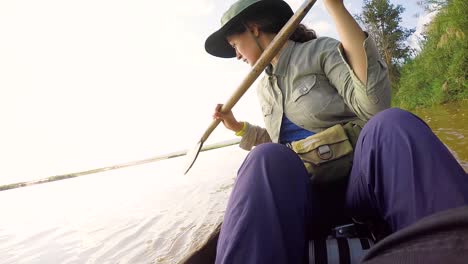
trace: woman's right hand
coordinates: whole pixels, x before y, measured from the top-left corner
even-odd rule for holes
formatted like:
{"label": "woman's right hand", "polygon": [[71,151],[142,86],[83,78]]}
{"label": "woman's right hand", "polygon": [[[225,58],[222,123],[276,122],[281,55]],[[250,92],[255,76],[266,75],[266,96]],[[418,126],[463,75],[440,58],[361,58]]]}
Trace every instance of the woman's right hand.
{"label": "woman's right hand", "polygon": [[236,132],[240,131],[243,127],[243,123],[242,122],[238,122],[231,111],[224,113],[221,112],[221,107],[222,109],[223,104],[218,104],[215,109],[215,111],[213,115],[213,119],[218,120],[220,120],[226,128]]}

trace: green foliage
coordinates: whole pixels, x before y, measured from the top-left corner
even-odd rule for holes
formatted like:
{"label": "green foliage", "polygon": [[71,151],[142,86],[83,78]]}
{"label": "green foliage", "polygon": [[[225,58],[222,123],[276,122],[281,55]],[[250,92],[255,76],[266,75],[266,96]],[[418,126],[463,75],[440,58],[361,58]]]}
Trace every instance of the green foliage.
{"label": "green foliage", "polygon": [[422,107],[454,101],[468,99],[468,85],[467,81],[468,69],[468,15],[468,2],[465,0],[446,0],[447,4],[441,7],[438,14],[426,28],[426,38],[423,43],[422,51],[413,59],[405,64],[401,70],[401,77],[398,85],[398,91],[395,95],[394,105],[409,109],[413,109],[417,107]]}
{"label": "green foliage", "polygon": [[426,11],[432,12],[433,11],[437,11],[447,6],[447,5],[450,0],[422,0],[417,2],[420,6],[424,7]]}
{"label": "green foliage", "polygon": [[412,50],[407,43],[407,39],[414,31],[414,29],[406,29],[400,26],[402,19],[401,15],[405,9],[400,5],[395,6],[388,1],[390,0],[364,0],[363,12],[355,17],[359,21],[374,39],[381,55],[389,67],[390,74],[390,78],[393,83],[398,80],[400,65],[410,58]]}

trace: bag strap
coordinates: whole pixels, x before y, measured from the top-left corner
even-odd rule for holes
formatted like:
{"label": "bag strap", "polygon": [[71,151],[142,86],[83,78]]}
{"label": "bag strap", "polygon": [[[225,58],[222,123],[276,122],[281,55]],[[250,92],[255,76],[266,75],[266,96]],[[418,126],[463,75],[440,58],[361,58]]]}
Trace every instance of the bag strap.
{"label": "bag strap", "polygon": [[343,125],[343,127],[353,148],[354,149],[356,145],[359,135],[362,129],[366,123],[365,121],[358,119],[356,120],[350,121],[347,123]]}

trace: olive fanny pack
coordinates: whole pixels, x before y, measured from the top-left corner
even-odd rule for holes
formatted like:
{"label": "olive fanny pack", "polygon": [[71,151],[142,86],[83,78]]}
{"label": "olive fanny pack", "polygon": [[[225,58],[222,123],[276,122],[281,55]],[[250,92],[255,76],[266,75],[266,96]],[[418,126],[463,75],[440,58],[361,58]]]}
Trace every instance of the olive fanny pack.
{"label": "olive fanny pack", "polygon": [[312,184],[326,185],[342,183],[347,180],[349,174],[352,166],[354,151],[359,134],[366,122],[359,120],[351,121],[343,125],[338,124],[304,139],[292,142],[287,145],[297,153],[302,160],[310,176]]}

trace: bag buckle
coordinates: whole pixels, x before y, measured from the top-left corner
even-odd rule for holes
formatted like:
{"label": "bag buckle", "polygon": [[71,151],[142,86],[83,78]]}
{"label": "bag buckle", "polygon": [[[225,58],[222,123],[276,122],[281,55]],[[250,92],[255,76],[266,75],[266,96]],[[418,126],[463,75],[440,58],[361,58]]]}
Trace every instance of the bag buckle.
{"label": "bag buckle", "polygon": [[322,145],[318,147],[317,152],[318,156],[323,160],[328,160],[332,158],[333,156],[333,154],[331,148],[328,146],[330,145]]}

